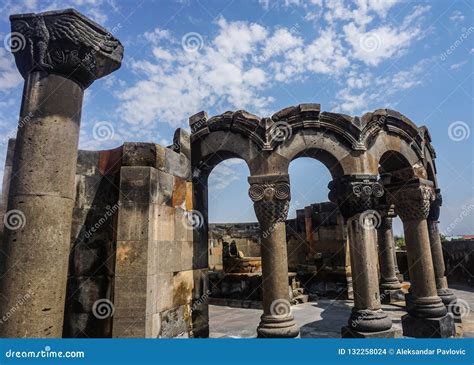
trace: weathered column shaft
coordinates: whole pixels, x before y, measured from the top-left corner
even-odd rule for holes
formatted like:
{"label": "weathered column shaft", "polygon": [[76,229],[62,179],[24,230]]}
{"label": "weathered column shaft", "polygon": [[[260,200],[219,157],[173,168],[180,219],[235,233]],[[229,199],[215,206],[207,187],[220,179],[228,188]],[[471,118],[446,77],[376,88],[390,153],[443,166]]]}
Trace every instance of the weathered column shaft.
{"label": "weathered column shaft", "polygon": [[379,310],[381,307],[378,281],[372,279],[377,277],[377,264],[376,237],[374,229],[366,229],[358,223],[365,218],[359,214],[348,220],[347,225],[350,248],[351,256],[351,266],[353,278],[354,302],[354,307],[359,310],[369,309],[372,310]]}
{"label": "weathered column shaft", "polygon": [[339,204],[339,208],[347,223],[349,241],[354,298],[354,305],[347,326],[342,328],[342,337],[394,337],[395,333],[391,329],[392,323],[390,318],[381,309],[378,274],[376,243],[376,233],[375,229],[380,218],[377,212],[373,208],[378,200],[383,194],[383,187],[376,182],[376,177],[367,175],[350,175],[332,181],[329,185],[330,190],[329,199],[334,202]]}
{"label": "weathered column shaft", "polygon": [[381,221],[378,230],[378,253],[379,257],[381,278],[380,283],[380,287],[382,291],[389,291],[383,293],[383,300],[386,298],[388,303],[392,300],[389,298],[393,292],[401,289],[401,285],[397,276],[396,271],[394,248],[394,240],[392,228],[392,211],[389,207],[388,209],[381,209]]}
{"label": "weathered column shaft", "polygon": [[249,195],[253,202],[256,215],[260,225],[262,241],[261,249],[263,294],[263,314],[257,332],[259,337],[295,337],[300,333],[291,313],[291,305],[289,300],[288,277],[288,270],[285,221],[288,213],[290,197],[289,175],[265,175],[249,177]]}
{"label": "weathered column shaft", "polygon": [[410,276],[411,288],[411,292],[415,298],[432,297],[437,297],[436,285],[434,278],[434,271],[431,259],[431,253],[428,232],[426,226],[426,220],[416,220],[404,221],[404,227],[405,241],[407,249],[408,264]]}
{"label": "weathered column shaft", "polygon": [[273,310],[272,303],[280,299],[289,301],[288,280],[287,253],[286,243],[282,246],[280,237],[286,237],[285,222],[279,222],[274,224],[273,229],[262,238],[261,248],[263,284],[263,305],[264,313],[271,314]]}
{"label": "weathered column shaft", "polygon": [[445,271],[446,271],[445,266],[441,240],[438,225],[438,221],[440,213],[440,208],[442,204],[442,197],[438,188],[435,193],[435,198],[431,205],[427,220],[431,252],[435,276],[436,287],[438,295],[446,306],[453,306],[457,298],[452,291],[448,288],[448,284]]}
{"label": "weathered column shaft", "polygon": [[[62,333],[62,325],[70,236],[74,191],[74,180],[83,89],[76,83],[58,75],[47,75],[43,72],[32,72],[26,81],[19,123],[29,117],[28,121],[18,129],[7,215],[16,213],[24,220],[22,228],[11,230],[6,226],[6,251],[7,255],[1,289],[4,297],[1,306],[2,314],[17,305],[19,295],[29,295],[28,299],[15,313],[9,321],[0,326],[2,337],[60,337]],[[64,98],[63,102],[58,105],[60,98]]]}
{"label": "weathered column shaft", "polygon": [[[0,283],[1,293],[0,310],[3,315],[15,310],[14,315],[0,325],[0,337],[61,337],[62,333],[71,224],[74,194],[74,179],[75,175],[83,90],[95,80],[119,67],[122,51],[120,43],[97,25],[75,11],[69,10],[62,12],[55,12],[11,16],[12,32],[22,33],[26,46],[14,52],[17,65],[25,81],[20,118],[13,162],[7,216],[3,271]],[[99,41],[103,38],[103,45],[91,41]],[[110,47],[103,52],[102,46]]]}

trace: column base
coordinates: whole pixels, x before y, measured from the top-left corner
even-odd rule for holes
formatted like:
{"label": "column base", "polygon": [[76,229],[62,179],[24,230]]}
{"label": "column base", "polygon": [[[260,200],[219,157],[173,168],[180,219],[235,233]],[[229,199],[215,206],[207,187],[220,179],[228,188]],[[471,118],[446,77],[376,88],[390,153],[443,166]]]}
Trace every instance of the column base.
{"label": "column base", "polygon": [[396,276],[400,283],[403,283],[404,281],[404,275],[402,273],[398,273],[397,275],[396,273]]}
{"label": "column base", "polygon": [[409,314],[403,316],[402,319],[403,335],[408,337],[423,338],[446,338],[455,336],[455,327],[452,314],[449,313],[441,317],[435,318],[421,318],[415,317]]}
{"label": "column base", "polygon": [[350,327],[352,331],[363,332],[379,332],[389,330],[392,326],[392,322],[385,312],[384,313],[381,309],[377,310],[360,310],[353,308],[348,323],[348,327]]}
{"label": "column base", "polygon": [[353,329],[349,326],[346,326],[341,328],[341,338],[400,338],[402,335],[402,331],[399,329],[391,328],[387,330],[375,332],[363,332],[357,331]]}
{"label": "column base", "polygon": [[467,302],[458,302],[457,297],[456,299],[449,303],[447,306],[448,313],[452,313],[454,320],[455,323],[462,323],[462,318],[465,314],[466,312],[469,313],[470,309],[468,306],[466,309]]}
{"label": "column base", "polygon": [[381,290],[380,299],[381,297],[381,303],[386,304],[391,304],[405,300],[405,294],[402,289],[399,289],[395,290]]}
{"label": "column base", "polygon": [[457,298],[451,290],[447,288],[442,288],[444,289],[437,289],[437,293],[438,295],[441,299],[445,306],[447,306],[451,305],[455,302]]}
{"label": "column base", "polygon": [[299,328],[294,320],[293,316],[287,316],[283,317],[279,316],[265,315],[265,314],[261,316],[261,321],[257,329],[257,338],[293,338],[299,336]]}
{"label": "column base", "polygon": [[394,277],[389,280],[391,281],[385,281],[380,284],[380,288],[381,292],[385,291],[386,290],[398,290],[402,288],[402,286],[399,281],[398,278]]}
{"label": "column base", "polygon": [[415,298],[411,292],[405,294],[405,299],[407,312],[413,316],[419,318],[437,318],[445,316],[447,312],[447,310],[441,299],[438,296],[430,297]]}

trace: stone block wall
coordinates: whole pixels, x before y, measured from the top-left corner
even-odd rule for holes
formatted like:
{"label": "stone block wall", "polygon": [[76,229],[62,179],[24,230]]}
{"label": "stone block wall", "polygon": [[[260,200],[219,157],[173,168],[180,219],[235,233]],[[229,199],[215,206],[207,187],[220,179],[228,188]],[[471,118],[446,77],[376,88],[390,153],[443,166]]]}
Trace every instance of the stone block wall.
{"label": "stone block wall", "polygon": [[71,242],[63,333],[63,337],[111,337],[113,316],[107,315],[93,315],[97,305],[104,302],[109,303],[113,301],[114,266],[116,245],[115,235],[118,206],[118,186],[122,149],[118,148],[114,150],[102,151],[79,151],[77,165],[75,184],[76,189],[75,202],[72,219]]}
{"label": "stone block wall", "polygon": [[193,269],[193,226],[188,219],[192,211],[192,183],[190,179],[189,160],[183,155],[158,145],[131,143],[124,145],[123,158],[120,176],[120,185],[119,207],[117,221],[117,247],[115,264],[114,313],[113,337],[205,337],[208,331],[207,290],[207,269]]}
{"label": "stone block wall", "polygon": [[[351,276],[349,250],[348,250],[346,229],[342,216],[334,203],[326,202],[310,205],[297,211],[296,218],[287,220],[286,224],[288,264],[289,271],[298,273],[298,278],[305,282],[305,288],[308,292],[321,295],[338,296],[343,292],[347,292],[347,297],[351,297]],[[235,241],[239,250],[243,252],[245,256],[260,256],[260,233],[258,223],[218,223],[209,225],[209,269],[216,271],[222,271],[222,243]]]}
{"label": "stone block wall", "polygon": [[[119,148],[105,151],[79,151],[77,163],[75,204],[72,218],[71,243],[63,333],[63,337],[208,337],[208,292],[207,267],[199,267],[195,259],[194,230],[190,218],[193,207],[192,187],[189,158],[185,154],[151,143],[126,143]],[[8,151],[2,196],[7,196],[9,186],[14,140],[10,140]]]}

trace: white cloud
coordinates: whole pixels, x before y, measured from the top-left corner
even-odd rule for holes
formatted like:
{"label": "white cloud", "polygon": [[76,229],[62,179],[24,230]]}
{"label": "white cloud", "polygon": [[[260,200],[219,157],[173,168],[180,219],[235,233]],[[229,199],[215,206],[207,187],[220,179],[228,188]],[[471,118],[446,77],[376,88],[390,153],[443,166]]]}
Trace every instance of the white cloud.
{"label": "white cloud", "polygon": [[453,64],[450,66],[450,70],[457,70],[464,66],[464,65],[468,63],[467,59],[466,61],[465,59],[464,61],[462,61],[458,63]]}
{"label": "white cloud", "polygon": [[464,21],[465,17],[459,10],[454,10],[448,19],[455,23],[459,23],[463,21]]}
{"label": "white cloud", "polygon": [[400,56],[401,52],[407,49],[410,44],[420,33],[419,29],[414,28],[405,30],[393,28],[389,26],[382,26],[366,31],[362,28],[358,28],[354,23],[350,23],[343,28],[348,41],[351,45],[354,53],[355,58],[369,65],[376,66],[384,60],[396,56]]}
{"label": "white cloud", "polygon": [[394,107],[392,96],[401,95],[402,92],[415,88],[423,83],[424,78],[429,77],[428,69],[431,62],[429,59],[424,59],[407,69],[383,76],[376,76],[371,73],[364,73],[355,68],[349,72],[349,77],[346,78],[346,86],[338,92],[336,96],[337,102],[335,106],[335,110],[351,114],[356,114],[361,115],[366,112],[381,107]]}
{"label": "white cloud", "polygon": [[[212,113],[220,113],[232,109],[246,109],[261,116],[268,113],[274,100],[268,91],[276,86],[306,79],[316,75],[324,75],[337,81],[346,80],[346,86],[337,94],[338,106],[345,111],[360,111],[364,105],[379,98],[380,93],[364,91],[375,79],[369,70],[385,61],[401,57],[415,41],[424,36],[420,23],[429,6],[414,6],[411,12],[397,23],[388,18],[389,13],[397,1],[358,0],[350,4],[340,0],[329,0],[323,3],[318,1],[285,3],[284,6],[301,6],[306,9],[323,8],[329,24],[312,36],[296,32],[300,27],[287,28],[281,27],[274,28],[246,21],[230,21],[221,17],[214,23],[218,28],[214,37],[197,34],[198,49],[190,53],[183,49],[181,35],[171,34],[169,30],[158,28],[144,34],[143,39],[149,43],[149,55],[141,59],[130,60],[128,64],[137,77],[136,81],[116,94],[120,100],[118,117],[129,124],[150,125],[161,122],[175,126],[187,126],[187,118],[202,109]],[[404,90],[418,85],[418,80],[408,79],[401,71],[390,80],[395,85],[393,90]],[[377,17],[383,21],[369,27],[370,23]],[[264,3],[268,7],[274,4]]]}
{"label": "white cloud", "polygon": [[23,80],[15,64],[13,56],[4,48],[0,48],[0,92],[8,92],[12,89],[20,85]]}
{"label": "white cloud", "polygon": [[233,158],[224,161],[220,163],[214,168],[209,177],[209,186],[218,191],[224,189],[228,186],[233,182],[242,179],[241,169],[238,167],[245,166],[245,162],[242,160]]}

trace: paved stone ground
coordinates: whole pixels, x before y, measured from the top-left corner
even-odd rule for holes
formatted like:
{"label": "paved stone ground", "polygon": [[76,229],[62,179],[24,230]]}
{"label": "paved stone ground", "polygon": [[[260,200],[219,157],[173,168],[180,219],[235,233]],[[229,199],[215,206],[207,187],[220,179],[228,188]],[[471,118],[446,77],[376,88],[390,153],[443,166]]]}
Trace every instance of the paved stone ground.
{"label": "paved stone ground", "polygon": [[[347,300],[321,299],[316,302],[310,302],[292,306],[292,312],[301,330],[301,337],[332,338],[340,337],[340,328],[346,324],[352,307],[352,302]],[[212,338],[221,338],[225,337],[236,338],[249,338],[256,337],[256,329],[260,320],[261,310],[210,305],[210,329]],[[457,329],[458,334],[461,330],[464,337],[474,337],[474,288],[470,287],[451,286],[458,298],[464,300],[471,310],[463,318],[462,327]],[[399,305],[383,305],[383,310],[391,316],[393,321],[393,326],[401,329],[401,316],[405,314],[402,301]]]}

